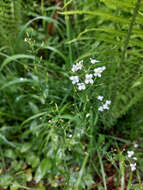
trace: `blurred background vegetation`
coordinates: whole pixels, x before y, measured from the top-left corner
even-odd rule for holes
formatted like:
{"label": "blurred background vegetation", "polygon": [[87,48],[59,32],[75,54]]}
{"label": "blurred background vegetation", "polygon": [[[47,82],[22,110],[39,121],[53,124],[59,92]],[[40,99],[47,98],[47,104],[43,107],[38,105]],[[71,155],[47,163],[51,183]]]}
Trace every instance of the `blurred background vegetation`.
{"label": "blurred background vegetation", "polygon": [[[42,190],[46,189],[77,190],[94,189],[100,190],[125,189],[129,190],[133,189],[138,190],[142,189],[143,169],[142,151],[143,117],[142,101],[143,93],[142,61],[143,55],[143,4],[141,0],[36,0],[0,0],[0,7],[0,118],[0,189],[8,189],[12,190],[23,189],[36,189]],[[90,100],[87,104],[76,95],[69,79],[71,68],[73,64],[82,59],[86,62],[89,62],[89,58],[94,58],[101,61],[96,66],[105,65],[107,69],[102,78],[96,83],[101,85],[94,86],[89,94]],[[100,94],[112,101],[111,109],[107,112],[97,114],[96,96]],[[130,161],[127,156],[126,151],[132,149],[136,152],[137,162],[137,170],[134,172],[130,171],[129,165]],[[135,150],[133,146],[134,142],[138,143],[139,147]],[[84,117],[90,112],[90,118]]]}

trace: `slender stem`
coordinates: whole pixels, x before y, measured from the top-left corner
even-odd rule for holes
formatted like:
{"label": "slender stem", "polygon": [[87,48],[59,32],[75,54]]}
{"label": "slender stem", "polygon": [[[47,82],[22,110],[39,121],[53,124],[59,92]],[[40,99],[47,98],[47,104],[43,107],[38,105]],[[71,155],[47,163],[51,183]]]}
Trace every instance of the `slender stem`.
{"label": "slender stem", "polygon": [[132,182],[133,174],[134,173],[130,172],[129,179],[128,181],[127,190],[130,190],[131,188]]}
{"label": "slender stem", "polygon": [[94,129],[98,120],[98,113],[96,113],[95,119],[93,114],[92,112],[92,116],[91,121],[92,122],[90,128],[90,137],[89,148],[88,152],[90,153],[90,157],[92,160],[92,155],[93,151],[91,150],[93,150],[93,146],[94,132],[93,134],[94,130]]}
{"label": "slender stem", "polygon": [[80,183],[84,170],[85,167],[88,160],[89,155],[87,152],[83,162],[81,169],[79,173],[79,178],[78,176],[77,182],[75,186],[74,190],[78,190],[78,187]]}
{"label": "slender stem", "polygon": [[101,171],[103,179],[104,189],[107,190],[106,179],[106,174],[105,173],[103,164],[102,159],[100,154],[100,150],[97,150],[97,152],[98,156],[101,169]]}
{"label": "slender stem", "polygon": [[[41,10],[42,16],[47,16],[45,15],[44,4],[44,0],[41,0]],[[42,24],[44,29],[45,29],[45,20],[42,20]]]}
{"label": "slender stem", "polygon": [[[67,15],[65,15],[66,28],[67,38],[69,42],[71,39],[71,30],[69,16]],[[68,44],[69,52],[69,60],[71,66],[73,61],[72,50],[71,43]],[[64,0],[64,4],[66,5],[66,0]],[[67,11],[67,7],[65,7],[65,11]]]}
{"label": "slender stem", "polygon": [[125,41],[122,54],[121,59],[120,65],[121,64],[124,62],[126,52],[130,38],[134,23],[135,23],[136,18],[139,8],[140,8],[141,0],[137,0],[136,7],[135,7],[131,22],[129,27],[127,35]]}

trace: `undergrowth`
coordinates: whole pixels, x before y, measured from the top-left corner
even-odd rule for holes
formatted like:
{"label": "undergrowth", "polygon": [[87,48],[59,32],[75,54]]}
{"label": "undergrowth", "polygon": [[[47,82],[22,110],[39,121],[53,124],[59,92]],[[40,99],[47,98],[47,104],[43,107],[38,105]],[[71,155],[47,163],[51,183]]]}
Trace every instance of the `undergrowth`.
{"label": "undergrowth", "polygon": [[141,0],[101,0],[75,1],[71,0],[45,1],[29,1],[1,0],[0,7],[0,100],[0,189],[36,189],[42,190],[46,189],[77,190],[93,189],[102,190],[123,189],[132,190],[142,189],[143,172],[142,163],[142,127],[143,123],[142,116],[142,68],[142,49],[143,45],[142,38],[142,19],[143,5]]}

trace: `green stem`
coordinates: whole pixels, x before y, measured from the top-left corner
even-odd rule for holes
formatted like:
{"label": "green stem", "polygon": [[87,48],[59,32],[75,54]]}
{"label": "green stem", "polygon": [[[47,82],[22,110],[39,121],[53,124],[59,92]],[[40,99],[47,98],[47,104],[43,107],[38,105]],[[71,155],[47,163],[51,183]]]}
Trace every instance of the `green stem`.
{"label": "green stem", "polygon": [[[41,0],[41,10],[42,16],[47,16],[45,15],[44,6],[44,0]],[[42,20],[42,24],[44,29],[45,29],[45,20]]]}
{"label": "green stem", "polygon": [[102,177],[103,179],[104,189],[107,190],[106,179],[106,174],[105,173],[103,164],[102,159],[100,154],[100,150],[97,150],[97,152],[98,156],[101,169]]}
{"label": "green stem", "polygon": [[93,154],[92,148],[93,150],[93,146],[94,132],[93,134],[94,130],[94,126],[95,127],[98,120],[98,112],[95,117],[95,121],[94,119],[94,115],[92,114],[91,122],[90,133],[90,137],[89,148],[88,152],[90,153],[90,157],[92,158],[92,152]]}
{"label": "green stem", "polygon": [[88,160],[88,158],[89,154],[87,152],[85,157],[80,171],[79,174],[76,185],[75,186],[74,190],[78,190],[78,187],[80,183],[84,170],[85,167]]}
{"label": "green stem", "polygon": [[140,8],[141,0],[137,0],[136,7],[135,7],[131,22],[129,27],[127,35],[125,41],[122,54],[121,59],[120,65],[121,64],[124,62],[126,52],[130,38],[134,23],[135,23],[136,18],[139,8]]}
{"label": "green stem", "polygon": [[133,174],[134,173],[130,172],[128,183],[127,188],[127,190],[130,190],[131,188],[132,180]]}
{"label": "green stem", "polygon": [[[67,15],[65,15],[66,28],[66,32],[68,41],[72,40],[71,39],[71,30],[69,16]],[[71,66],[73,62],[73,60],[72,50],[71,43],[68,44],[69,54],[69,60]],[[66,0],[64,0],[64,5],[66,5]],[[65,8],[65,11],[67,11],[67,5]]]}

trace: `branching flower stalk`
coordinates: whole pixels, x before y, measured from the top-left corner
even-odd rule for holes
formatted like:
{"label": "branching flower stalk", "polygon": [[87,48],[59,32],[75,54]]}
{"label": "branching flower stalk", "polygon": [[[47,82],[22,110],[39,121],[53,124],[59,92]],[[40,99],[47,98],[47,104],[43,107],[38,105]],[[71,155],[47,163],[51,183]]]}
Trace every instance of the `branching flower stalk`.
{"label": "branching flower stalk", "polygon": [[[106,70],[106,66],[103,66],[97,67],[97,63],[101,62],[100,61],[90,58],[90,59],[87,64],[82,60],[77,63],[72,65],[71,71],[71,75],[69,78],[71,81],[74,87],[75,96],[75,100],[78,99],[80,103],[78,107],[78,105],[76,105],[77,110],[80,110],[79,113],[82,109],[82,113],[84,114],[86,120],[87,120],[89,116],[90,120],[89,127],[89,141],[87,153],[88,152],[90,156],[90,158],[92,158],[93,152],[93,143],[95,127],[96,127],[100,112],[108,111],[110,108],[111,100],[107,100],[101,95],[100,94],[96,95],[96,93],[92,95],[93,92],[96,91],[95,88],[96,87],[95,83],[101,78],[102,81],[102,73]],[[92,105],[91,101],[95,101],[95,105]],[[88,114],[86,110],[90,111],[88,112]]]}

